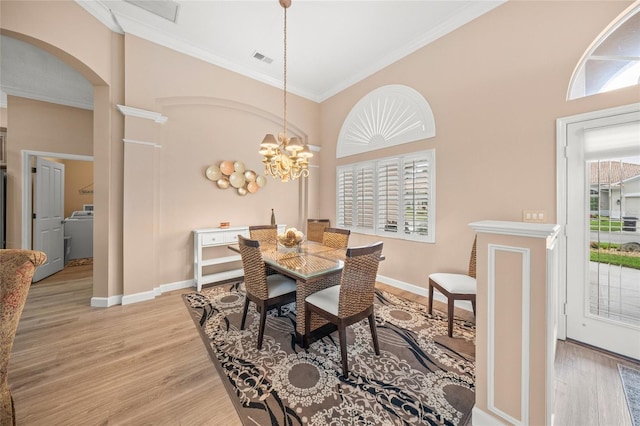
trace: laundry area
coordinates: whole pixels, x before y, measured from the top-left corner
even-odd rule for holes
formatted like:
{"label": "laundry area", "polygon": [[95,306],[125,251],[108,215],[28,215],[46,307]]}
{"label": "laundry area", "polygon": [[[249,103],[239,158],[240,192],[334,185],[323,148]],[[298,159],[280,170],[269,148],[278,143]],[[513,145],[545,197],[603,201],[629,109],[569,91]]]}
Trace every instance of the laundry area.
{"label": "laundry area", "polygon": [[64,220],[64,264],[66,265],[70,260],[88,258],[93,258],[93,212],[91,204],[90,210],[77,211],[73,211],[71,215]]}
{"label": "laundry area", "polygon": [[69,160],[61,160],[65,165],[64,192],[64,214],[65,218],[63,222],[64,234],[64,265],[73,260],[93,258],[93,226],[94,220],[93,187],[93,162],[89,161]]}

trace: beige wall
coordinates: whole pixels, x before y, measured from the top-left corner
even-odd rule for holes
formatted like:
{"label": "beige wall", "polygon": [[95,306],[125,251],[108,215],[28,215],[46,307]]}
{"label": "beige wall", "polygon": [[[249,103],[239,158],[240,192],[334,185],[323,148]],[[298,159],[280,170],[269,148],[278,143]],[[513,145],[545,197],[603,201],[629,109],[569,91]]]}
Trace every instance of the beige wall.
{"label": "beige wall", "polygon": [[21,248],[22,204],[22,167],[21,150],[66,154],[92,155],[92,148],[93,130],[92,125],[93,115],[92,111],[43,102],[35,101],[19,97],[8,96],[8,114],[11,124],[7,129],[7,248]]}
{"label": "beige wall", "polygon": [[65,197],[64,216],[69,217],[74,211],[83,210],[83,204],[93,204],[93,161],[68,160],[64,160],[65,168]]}
{"label": "beige wall", "polygon": [[[73,1],[1,1],[0,24],[2,33],[33,43],[66,61],[94,84],[94,115],[10,96],[7,117],[9,132],[9,247],[19,247],[21,149],[94,155],[96,222],[94,244],[94,296],[105,297],[151,291],[156,286],[192,278],[191,230],[229,220],[234,225],[268,222],[271,208],[275,208],[278,223],[295,224],[300,203],[298,186],[270,181],[264,190],[244,198],[216,188],[203,175],[207,166],[225,160],[241,160],[256,170],[260,168],[257,147],[264,133],[280,130],[281,90],[133,37],[111,33]],[[546,210],[549,221],[555,220],[555,118],[640,101],[637,86],[569,102],[565,99],[571,74],[582,53],[630,1],[511,1],[318,105],[292,95],[289,100],[290,127],[323,150],[312,161],[321,167],[311,183],[310,217],[335,219],[335,166],[345,163],[435,147],[437,162],[437,242],[433,245],[384,238],[387,260],[380,265],[380,275],[423,287],[429,273],[439,270],[465,271],[473,235],[468,223],[485,219],[520,220],[523,209]],[[386,84],[403,84],[418,90],[429,102],[436,120],[437,136],[428,140],[336,161],[335,144],[343,121],[357,101],[371,91]],[[115,109],[118,104],[160,112],[169,119],[166,124],[144,123],[123,116]],[[378,240],[377,236],[352,235],[351,245]],[[123,138],[152,143],[125,150]],[[68,126],[53,132],[61,123],[82,128],[69,134]],[[482,353],[482,337],[479,332],[479,349]]]}
{"label": "beige wall", "polygon": [[[127,119],[125,138],[158,144],[158,161],[155,165],[158,179],[158,197],[148,199],[139,221],[158,222],[158,283],[171,283],[193,278],[193,229],[217,226],[222,221],[229,221],[233,225],[266,224],[270,219],[270,209],[274,208],[279,223],[298,227],[298,211],[302,201],[299,197],[299,182],[283,183],[269,178],[266,186],[254,194],[239,196],[233,189],[221,190],[204,176],[206,168],[225,160],[242,161],[250,169],[262,175],[263,167],[257,152],[259,144],[266,133],[276,133],[282,128],[281,89],[263,84],[132,36],[126,36],[126,101],[128,106],[160,112],[168,118],[166,124],[147,126],[135,119]],[[290,94],[288,101],[288,127],[314,144],[320,144],[318,126],[319,105]],[[130,203],[125,205],[124,217],[131,217],[140,213],[139,201],[145,197],[144,188],[140,188],[140,195],[124,196]],[[128,228],[127,238],[138,241],[146,236]],[[152,156],[151,150],[144,154],[132,149],[139,161]],[[153,190],[149,179],[147,189]]]}
{"label": "beige wall", "polygon": [[[557,2],[509,2],[318,105],[295,96],[289,96],[290,127],[323,149],[312,161],[321,167],[310,182],[309,216],[335,220],[335,166],[347,162],[430,148],[437,149],[437,207],[436,244],[425,244],[385,238],[385,251],[394,255],[381,265],[380,274],[399,281],[424,287],[428,273],[438,270],[464,271],[473,235],[467,223],[484,219],[520,220],[523,209],[545,209],[551,222],[555,214],[555,118],[639,101],[637,87],[568,102],[565,98],[571,73],[588,45],[631,2],[585,1]],[[244,160],[249,168],[260,169],[256,148],[264,133],[280,130],[281,90],[128,35],[112,35],[73,2],[2,2],[2,33],[27,35],[34,44],[50,43],[58,54],[84,72],[95,85],[94,136],[96,221],[105,219],[103,245],[96,248],[96,274],[110,277],[102,295],[122,294],[118,265],[122,260],[123,218],[142,220],[148,215],[159,248],[155,262],[161,268],[155,285],[190,279],[192,271],[191,230],[227,220],[235,224],[268,222],[270,209],[275,208],[279,222],[301,226],[296,212],[301,202],[297,187],[271,181],[263,191],[243,198],[216,188],[203,177],[207,166],[225,160]],[[418,90],[429,102],[436,118],[437,136],[432,139],[337,161],[334,148],[342,123],[354,104],[369,92],[385,84],[404,84]],[[152,169],[153,195],[146,206],[122,207],[125,167],[123,137],[158,144]],[[130,121],[126,129],[116,103],[163,113],[169,121],[141,128]],[[352,244],[374,241],[379,237],[353,234]],[[148,187],[134,184],[129,199]],[[128,237],[131,243],[146,236],[135,233]]]}
{"label": "beige wall", "polygon": [[[556,2],[510,1],[466,25],[329,99],[322,104],[322,163],[321,216],[335,220],[335,166],[344,163],[422,149],[436,148],[437,183],[436,244],[424,244],[383,238],[388,261],[381,262],[379,274],[414,285],[426,286],[428,274],[440,270],[464,272],[474,234],[467,224],[480,219],[521,221],[523,208],[545,210],[549,221],[555,221],[556,201],[555,181],[556,118],[640,101],[638,86],[573,101],[565,100],[572,72],[583,53],[599,34],[631,2],[587,1],[562,1]],[[404,84],[419,91],[430,104],[435,117],[436,137],[409,145],[335,160],[336,142],[343,122],[355,103],[374,89],[389,84]],[[353,243],[374,241],[382,238],[352,234]]]}
{"label": "beige wall", "polygon": [[[94,85],[93,131],[95,178],[94,184],[95,194],[94,204],[96,208],[94,234],[94,296],[106,297],[121,294],[122,284],[122,151],[123,120],[115,110],[115,105],[123,102],[123,36],[111,32],[72,0],[50,1],[19,1],[3,0],[0,4],[0,32],[42,48],[65,62],[78,71]],[[56,144],[49,144],[48,150],[56,152]],[[11,122],[16,117],[9,112]],[[20,232],[13,228],[6,232]]]}
{"label": "beige wall", "polygon": [[0,108],[0,127],[7,127],[7,108]]}

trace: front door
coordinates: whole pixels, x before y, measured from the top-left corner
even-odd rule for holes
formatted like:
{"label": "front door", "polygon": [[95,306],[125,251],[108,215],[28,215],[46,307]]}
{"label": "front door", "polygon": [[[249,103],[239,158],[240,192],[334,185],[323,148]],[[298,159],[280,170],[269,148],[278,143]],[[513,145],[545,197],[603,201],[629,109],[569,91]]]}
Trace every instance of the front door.
{"label": "front door", "polygon": [[640,264],[633,249],[633,242],[640,243],[640,221],[636,222],[632,218],[640,218],[637,201],[640,191],[640,164],[640,111],[573,123],[567,127],[567,275],[567,337],[629,357],[640,359]]}
{"label": "front door", "polygon": [[33,249],[46,252],[47,262],[36,269],[33,279],[34,283],[63,269],[64,265],[64,231],[63,227],[64,211],[64,164],[50,161],[36,157],[36,175],[34,181],[34,209],[33,232]]}

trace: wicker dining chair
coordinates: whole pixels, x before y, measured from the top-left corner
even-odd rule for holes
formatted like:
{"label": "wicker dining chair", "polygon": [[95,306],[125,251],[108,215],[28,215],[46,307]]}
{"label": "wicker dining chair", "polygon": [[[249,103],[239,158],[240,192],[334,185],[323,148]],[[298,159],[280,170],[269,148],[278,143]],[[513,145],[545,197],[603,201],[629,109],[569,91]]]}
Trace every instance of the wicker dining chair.
{"label": "wicker dining chair", "polygon": [[345,229],[333,228],[325,228],[323,236],[322,244],[329,247],[336,248],[347,248],[350,234],[350,230]]}
{"label": "wicker dining chair", "polygon": [[[374,304],[374,292],[377,272],[383,245],[382,241],[371,245],[347,249],[345,261],[340,280],[340,285],[333,286],[309,295],[305,301],[305,335],[310,336],[311,313],[318,314],[337,326],[339,335],[343,375],[348,376],[348,368],[346,334],[346,327],[367,318],[369,323],[374,348],[376,355],[380,354],[375,323]],[[308,346],[308,340],[304,343]]]}
{"label": "wicker dining chair", "polygon": [[238,240],[244,271],[246,295],[240,330],[244,329],[250,300],[255,303],[260,314],[260,321],[257,348],[262,349],[267,310],[274,307],[279,307],[283,304],[295,301],[296,293],[296,281],[280,274],[267,275],[267,269],[262,257],[259,241],[248,239],[239,235]]}
{"label": "wicker dining chair", "polygon": [[455,300],[467,300],[471,301],[474,314],[476,314],[476,294],[477,290],[476,277],[476,242],[477,238],[474,237],[469,264],[468,274],[452,273],[434,273],[429,275],[429,290],[428,313],[432,314],[434,287],[447,298],[448,332],[448,336],[452,338],[453,330],[454,304]]}
{"label": "wicker dining chair", "polygon": [[250,239],[257,240],[261,243],[265,243],[276,244],[277,238],[277,225],[254,225],[249,227],[249,231]]}
{"label": "wicker dining chair", "polygon": [[312,241],[322,243],[325,228],[330,227],[330,219],[307,219],[307,233],[306,237],[307,241]]}

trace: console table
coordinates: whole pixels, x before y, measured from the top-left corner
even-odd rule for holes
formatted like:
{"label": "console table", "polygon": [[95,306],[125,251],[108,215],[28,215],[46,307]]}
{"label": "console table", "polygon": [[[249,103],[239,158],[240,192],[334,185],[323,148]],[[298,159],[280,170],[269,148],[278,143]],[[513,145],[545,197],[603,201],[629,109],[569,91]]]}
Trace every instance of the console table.
{"label": "console table", "polygon": [[[201,291],[202,285],[222,281],[229,279],[242,277],[244,274],[243,268],[238,268],[207,274],[203,273],[205,267],[241,261],[240,255],[225,256],[205,258],[203,255],[203,249],[208,247],[225,246],[232,244],[237,244],[239,234],[245,237],[249,238],[249,226],[236,226],[238,227],[220,228],[205,228],[193,230],[194,238],[194,281],[197,291]],[[278,233],[282,233],[285,229],[285,225],[278,225]]]}

